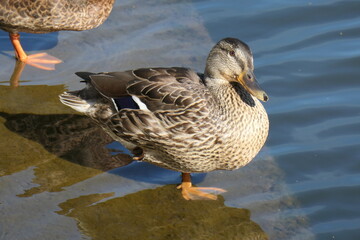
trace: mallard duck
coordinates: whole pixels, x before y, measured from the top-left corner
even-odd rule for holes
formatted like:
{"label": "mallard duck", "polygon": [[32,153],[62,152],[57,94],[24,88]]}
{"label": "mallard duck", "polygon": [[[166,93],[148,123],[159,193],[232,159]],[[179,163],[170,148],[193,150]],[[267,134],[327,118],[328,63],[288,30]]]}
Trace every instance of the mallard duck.
{"label": "mallard duck", "polygon": [[5,0],[0,2],[0,29],[9,32],[10,39],[14,47],[16,56],[18,60],[25,62],[32,66],[47,70],[54,70],[54,65],[62,61],[45,53],[40,53],[28,56],[23,49],[21,45],[19,32],[38,33],[45,33],[63,30],[67,30],[78,31],[90,29],[97,27],[105,21],[111,12],[113,4],[115,0],[75,0],[71,1],[67,0]]}
{"label": "mallard duck", "polygon": [[94,119],[113,139],[118,141],[134,153],[134,159],[149,162],[156,165],[183,173],[181,186],[183,198],[188,199],[204,198],[217,199],[210,191],[224,192],[218,188],[196,188],[191,185],[190,173],[199,172],[208,172],[216,170],[231,170],[239,168],[250,162],[260,150],[265,143],[268,133],[269,125],[267,113],[259,100],[268,101],[268,95],[260,88],[254,74],[253,56],[249,47],[246,43],[234,38],[225,38],[217,43],[212,49],[208,57],[204,74],[199,74],[190,69],[177,67],[165,68],[144,68],[130,71],[99,73],[80,72],[76,74],[86,82],[87,87],[81,90],[66,92],[60,95],[60,102]]}

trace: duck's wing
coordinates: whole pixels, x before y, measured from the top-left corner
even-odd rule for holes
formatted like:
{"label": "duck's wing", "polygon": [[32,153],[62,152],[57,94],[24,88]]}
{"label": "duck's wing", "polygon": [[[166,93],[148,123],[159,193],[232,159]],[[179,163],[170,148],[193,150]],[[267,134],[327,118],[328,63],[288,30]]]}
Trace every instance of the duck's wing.
{"label": "duck's wing", "polygon": [[128,82],[135,79],[131,71],[126,71],[122,72],[108,72],[110,73],[104,72],[100,73],[82,72],[75,72],[76,75],[83,79],[83,81],[95,88],[100,94],[107,98],[118,98],[126,96],[130,96],[129,95],[126,90]]}
{"label": "duck's wing", "polygon": [[154,112],[160,112],[164,110],[171,111],[176,111],[193,108],[195,104],[203,103],[206,97],[207,90],[198,74],[191,70],[186,68],[155,68],[151,69],[140,69],[133,71],[133,75],[137,78],[128,83],[127,87],[127,91],[130,95],[135,96],[143,103],[144,103],[148,110]]}
{"label": "duck's wing", "polygon": [[[140,104],[139,108],[146,108],[150,111],[155,112],[163,110],[177,110],[185,108],[189,108],[195,103],[201,101],[209,95],[206,88],[203,83],[202,79],[202,75],[196,73],[190,69],[172,67],[174,68],[146,68],[129,71],[119,72],[97,73],[81,72],[75,73],[86,82],[91,84],[100,94],[107,98],[111,98],[118,102],[125,97],[131,97],[136,100],[136,104]],[[117,106],[120,110],[123,107]]]}
{"label": "duck's wing", "polygon": [[[209,122],[209,110],[208,105],[211,98],[209,93],[202,80],[197,73],[189,69],[183,68],[153,68],[149,69],[139,69],[132,72],[134,78],[126,83],[126,92],[136,100],[141,102],[140,109],[122,109],[119,113],[112,116],[108,125],[115,134],[130,141],[138,143],[141,145],[167,145],[160,139],[170,139],[185,134],[198,135],[201,129]],[[110,92],[103,92],[102,94],[110,95]]]}

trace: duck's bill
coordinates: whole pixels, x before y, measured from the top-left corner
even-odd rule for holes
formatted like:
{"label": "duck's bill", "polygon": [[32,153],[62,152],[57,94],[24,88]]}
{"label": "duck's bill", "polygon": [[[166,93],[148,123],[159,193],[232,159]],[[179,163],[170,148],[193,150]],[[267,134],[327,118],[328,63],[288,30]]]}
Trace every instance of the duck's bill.
{"label": "duck's bill", "polygon": [[258,99],[265,102],[268,101],[269,98],[265,91],[261,89],[261,88],[259,85],[253,72],[250,70],[239,76],[238,81],[246,88],[249,93]]}

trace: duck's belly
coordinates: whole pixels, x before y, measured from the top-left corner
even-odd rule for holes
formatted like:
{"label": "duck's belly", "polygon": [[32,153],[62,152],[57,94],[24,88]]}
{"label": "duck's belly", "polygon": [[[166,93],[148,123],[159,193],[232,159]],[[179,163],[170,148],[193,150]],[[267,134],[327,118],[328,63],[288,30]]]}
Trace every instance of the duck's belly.
{"label": "duck's belly", "polygon": [[180,148],[175,147],[165,152],[157,152],[153,150],[145,151],[145,156],[144,161],[146,161],[165,168],[182,172],[208,172],[216,170],[233,170],[244,166],[250,162],[259,152],[265,143],[268,133],[268,122],[266,117],[260,128],[251,128],[246,131],[245,130],[236,136],[230,134],[221,138],[214,138],[210,141],[200,143],[196,146],[189,141],[187,146],[186,144]]}
{"label": "duck's belly", "polygon": [[157,152],[153,150],[145,150],[144,161],[151,163],[164,168],[181,172],[208,172],[216,170],[233,170],[244,166],[250,162],[256,155],[259,152],[260,148],[256,148],[246,149],[248,148],[235,147],[224,149],[220,147],[210,151],[205,151],[202,149],[194,149],[186,151],[180,151],[176,154],[166,154]]}

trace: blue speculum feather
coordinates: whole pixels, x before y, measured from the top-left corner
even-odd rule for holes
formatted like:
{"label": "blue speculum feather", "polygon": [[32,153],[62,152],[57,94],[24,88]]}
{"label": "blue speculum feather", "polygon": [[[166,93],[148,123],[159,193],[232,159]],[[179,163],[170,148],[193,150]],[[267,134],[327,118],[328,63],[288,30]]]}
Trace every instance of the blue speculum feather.
{"label": "blue speculum feather", "polygon": [[126,96],[128,97],[114,98],[114,102],[119,110],[122,109],[126,108],[131,109],[139,109],[139,107],[136,103],[132,98],[131,96]]}

